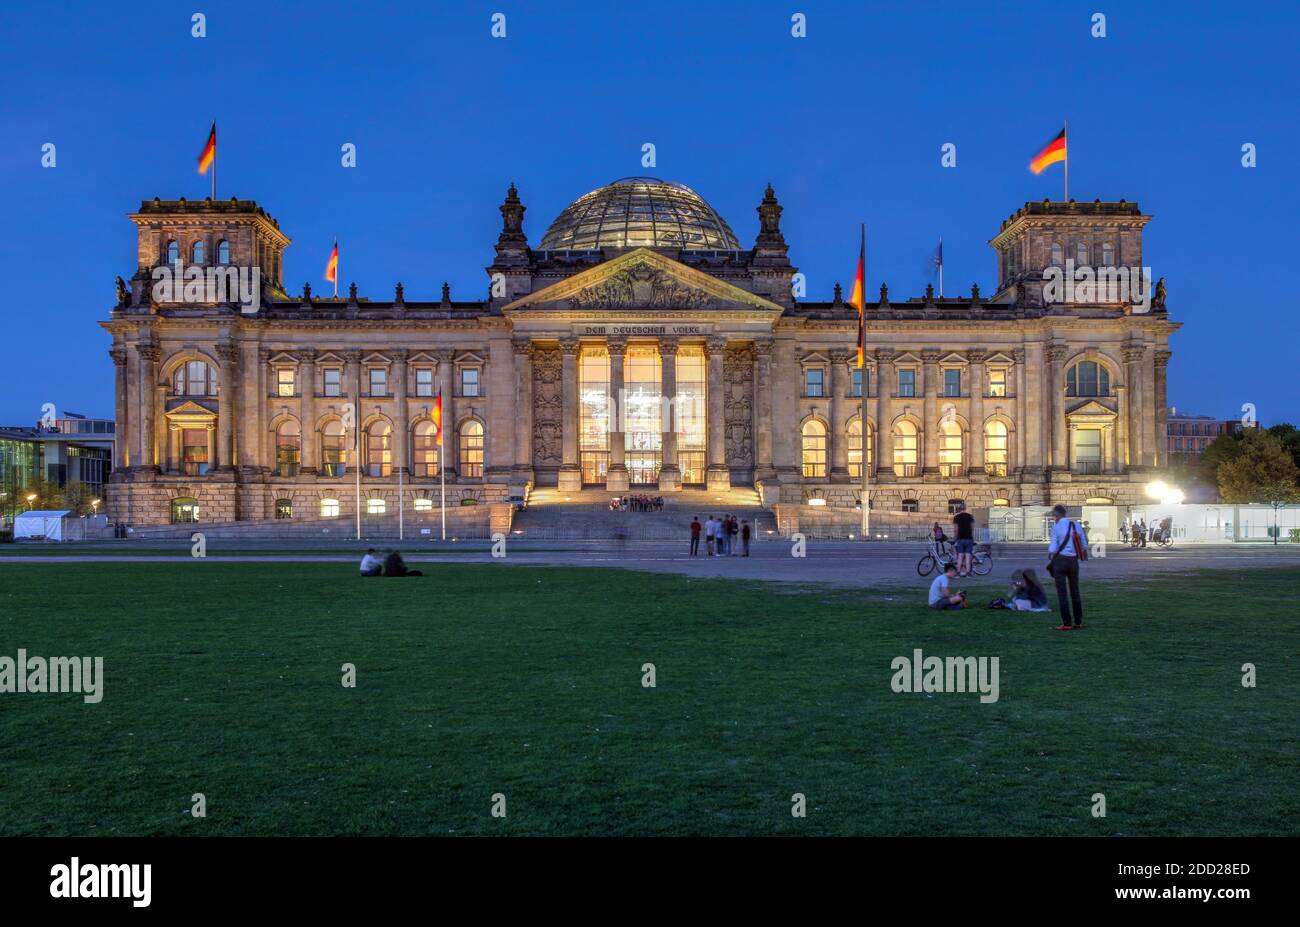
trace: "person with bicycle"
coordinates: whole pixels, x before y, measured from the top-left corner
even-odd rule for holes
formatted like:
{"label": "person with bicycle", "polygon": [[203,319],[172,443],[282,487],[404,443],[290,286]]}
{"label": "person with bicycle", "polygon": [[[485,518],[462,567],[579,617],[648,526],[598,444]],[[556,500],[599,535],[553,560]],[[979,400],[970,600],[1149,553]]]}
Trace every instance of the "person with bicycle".
{"label": "person with bicycle", "polygon": [[966,511],[965,502],[956,504],[956,511],[953,517],[953,523],[956,530],[956,538],[954,546],[956,557],[956,564],[959,576],[970,577],[972,570],[972,563],[975,546],[974,535],[974,517]]}

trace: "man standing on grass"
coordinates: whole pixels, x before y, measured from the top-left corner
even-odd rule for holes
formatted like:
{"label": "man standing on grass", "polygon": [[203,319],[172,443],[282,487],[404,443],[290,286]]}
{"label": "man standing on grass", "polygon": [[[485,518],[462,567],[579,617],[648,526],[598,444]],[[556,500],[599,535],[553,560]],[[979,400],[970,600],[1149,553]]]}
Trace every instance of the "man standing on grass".
{"label": "man standing on grass", "polygon": [[1056,630],[1061,631],[1077,630],[1082,628],[1083,611],[1079,587],[1079,563],[1088,557],[1088,546],[1086,536],[1072,520],[1068,519],[1065,506],[1058,504],[1051,510],[1054,522],[1049,541],[1049,558],[1047,570],[1054,578],[1062,620]]}

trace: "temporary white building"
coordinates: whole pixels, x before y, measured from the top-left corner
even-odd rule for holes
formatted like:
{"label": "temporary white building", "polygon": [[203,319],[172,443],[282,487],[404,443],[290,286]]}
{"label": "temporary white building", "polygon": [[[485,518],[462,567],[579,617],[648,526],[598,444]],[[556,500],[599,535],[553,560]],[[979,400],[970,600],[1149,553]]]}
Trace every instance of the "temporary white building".
{"label": "temporary white building", "polygon": [[56,511],[29,511],[16,515],[14,523],[14,540],[24,539],[61,541],[65,539],[65,529],[68,521],[76,518],[71,511],[63,510]]}

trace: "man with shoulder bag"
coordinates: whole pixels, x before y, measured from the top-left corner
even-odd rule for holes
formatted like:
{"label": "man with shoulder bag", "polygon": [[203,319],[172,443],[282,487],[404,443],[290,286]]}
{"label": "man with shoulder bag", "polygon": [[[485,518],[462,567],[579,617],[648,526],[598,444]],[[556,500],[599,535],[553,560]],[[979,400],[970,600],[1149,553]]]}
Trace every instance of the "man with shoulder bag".
{"label": "man with shoulder bag", "polygon": [[1067,514],[1065,506],[1058,504],[1051,510],[1054,522],[1049,539],[1049,559],[1046,570],[1054,579],[1062,620],[1056,631],[1080,630],[1083,625],[1083,611],[1079,587],[1079,564],[1088,558],[1088,542],[1085,534]]}

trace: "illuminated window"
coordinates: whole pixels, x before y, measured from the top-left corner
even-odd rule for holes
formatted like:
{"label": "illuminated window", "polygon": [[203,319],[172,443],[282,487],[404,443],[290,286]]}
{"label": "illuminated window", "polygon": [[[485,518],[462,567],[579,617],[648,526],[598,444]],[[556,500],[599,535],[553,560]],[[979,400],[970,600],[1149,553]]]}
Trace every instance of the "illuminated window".
{"label": "illuminated window", "polygon": [[939,467],[941,476],[948,478],[959,477],[963,475],[963,433],[960,423],[952,420],[945,420],[940,423],[939,432],[940,443],[939,452]]}
{"label": "illuminated window", "polygon": [[228,241],[223,239],[218,242],[217,247],[217,263],[223,265],[227,265],[231,263],[231,256],[230,245]]}
{"label": "illuminated window", "polygon": [[171,523],[192,523],[199,521],[199,506],[196,499],[189,497],[178,497],[172,501],[171,512]]}
{"label": "illuminated window", "polygon": [[334,419],[325,424],[321,431],[321,462],[324,475],[338,477],[343,476],[345,471],[345,431],[342,423],[339,419]]}
{"label": "illuminated window", "polygon": [[434,477],[438,475],[438,445],[436,428],[432,420],[423,420],[415,426],[413,438],[413,471],[415,476],[422,477]]}
{"label": "illuminated window", "polygon": [[373,477],[386,477],[391,475],[392,455],[392,429],[384,420],[377,420],[371,424],[366,433],[366,475]]}
{"label": "illuminated window", "polygon": [[366,511],[368,515],[382,515],[386,514],[386,501],[381,498],[369,498],[366,503]]}
{"label": "illuminated window", "polygon": [[[847,464],[850,477],[856,480],[860,480],[862,475],[862,427],[860,418],[855,418],[849,422],[847,429]],[[867,464],[869,473],[874,463],[873,432],[868,424],[867,443]]]}
{"label": "illuminated window", "polygon": [[368,371],[369,387],[369,395],[373,397],[383,397],[387,395],[387,370],[384,368],[370,368]]}
{"label": "illuminated window", "polygon": [[1067,396],[1091,397],[1096,396],[1110,396],[1110,376],[1108,370],[1102,365],[1092,361],[1083,361],[1074,365],[1067,371],[1066,390]]}
{"label": "illuminated window", "polygon": [[606,482],[610,448],[609,444],[611,404],[610,399],[610,357],[604,350],[587,348],[579,357],[579,409],[580,417],[579,446],[582,481],[587,484],[602,484]]}
{"label": "illuminated window", "polygon": [[205,428],[185,428],[181,430],[182,442],[182,471],[187,475],[203,475],[208,472],[210,460],[209,449],[209,431]]}
{"label": "illuminated window", "polygon": [[292,499],[282,499],[275,500],[274,518],[278,520],[283,519],[291,519],[293,510]]}
{"label": "illuminated window", "polygon": [[416,396],[421,397],[431,397],[435,395],[434,386],[434,370],[431,368],[416,368]]}
{"label": "illuminated window", "polygon": [[913,422],[906,420],[901,420],[893,427],[894,451],[894,470],[896,475],[900,477],[914,477],[918,475],[918,429]]}
{"label": "illuminated window", "polygon": [[676,361],[677,391],[672,410],[674,427],[677,433],[677,454],[682,484],[687,485],[705,484],[707,436],[707,360],[702,350],[691,345],[679,348]]}
{"label": "illuminated window", "polygon": [[1102,244],[1102,266],[1111,267],[1115,266],[1115,250],[1113,242],[1107,241]]}
{"label": "illuminated window", "polygon": [[1077,472],[1087,474],[1096,474],[1101,473],[1102,457],[1102,433],[1100,429],[1092,428],[1076,429],[1072,431],[1074,447],[1074,464],[1073,469]]}
{"label": "illuminated window", "polygon": [[298,422],[292,419],[287,419],[277,428],[276,439],[276,475],[283,477],[290,477],[297,476],[300,468],[301,442],[300,428]]}
{"label": "illuminated window", "polygon": [[276,373],[277,383],[277,395],[281,397],[293,397],[295,394],[295,372],[293,368],[282,367],[277,369]]}
{"label": "illuminated window", "polygon": [[340,504],[338,498],[325,498],[320,500],[320,516],[323,518],[331,518],[338,517],[340,513]]}
{"label": "illuminated window", "polygon": [[819,420],[811,419],[804,424],[802,431],[802,475],[806,478],[824,478],[827,474],[827,429]]}
{"label": "illuminated window", "polygon": [[480,395],[479,389],[480,381],[480,372],[478,368],[474,367],[461,368],[461,395],[464,397],[476,397]]}
{"label": "illuminated window", "polygon": [[628,348],[625,363],[625,385],[623,402],[625,458],[631,484],[657,484],[662,458],[661,366],[657,348],[651,345],[635,345]]}
{"label": "illuminated window", "polygon": [[205,245],[203,241],[195,241],[192,247],[192,263],[197,264],[203,264],[205,261]]}
{"label": "illuminated window", "polygon": [[461,425],[459,437],[459,472],[462,477],[473,478],[481,478],[483,474],[484,452],[484,429],[482,423],[471,418]]}
{"label": "illuminated window", "polygon": [[1006,397],[1007,371],[1005,368],[992,368],[988,370],[988,384],[986,396],[990,397]]}
{"label": "illuminated window", "polygon": [[991,476],[1005,477],[1008,473],[1009,459],[1007,426],[1002,421],[994,420],[986,423],[984,436],[985,446],[985,472]]}
{"label": "illuminated window", "polygon": [[419,512],[430,512],[433,508],[433,501],[428,498],[416,498],[413,503],[414,511]]}
{"label": "illuminated window", "polygon": [[177,396],[212,396],[217,394],[216,371],[212,366],[201,360],[191,360],[179,367],[173,376],[173,394]]}

